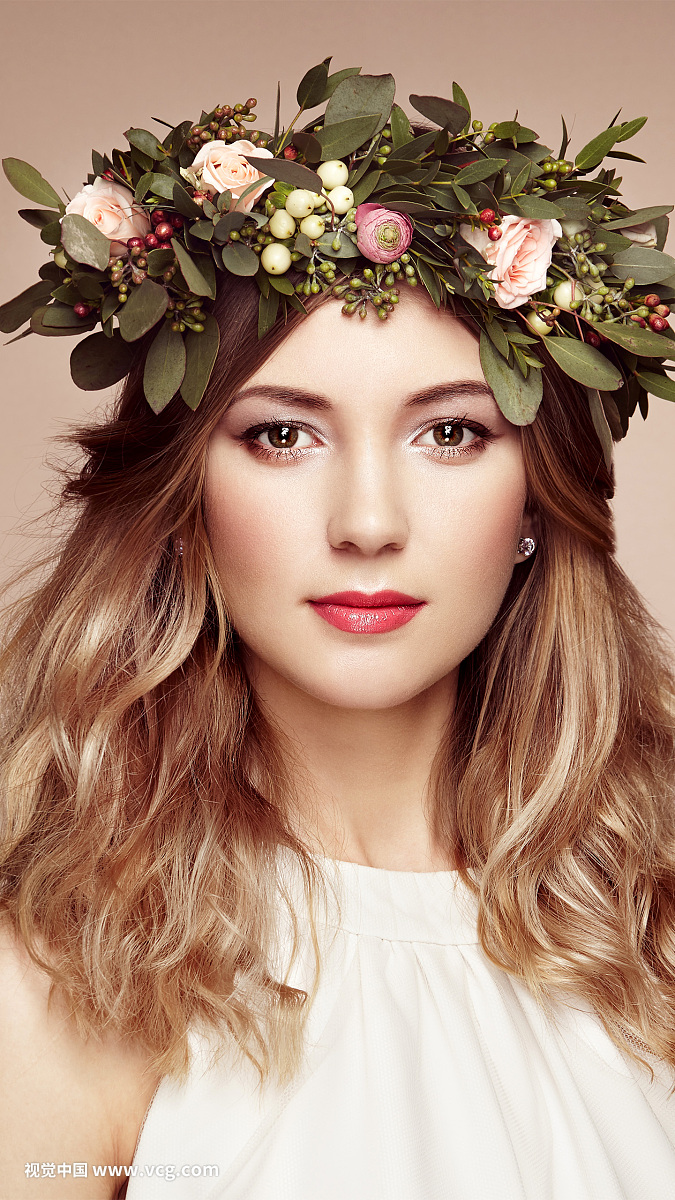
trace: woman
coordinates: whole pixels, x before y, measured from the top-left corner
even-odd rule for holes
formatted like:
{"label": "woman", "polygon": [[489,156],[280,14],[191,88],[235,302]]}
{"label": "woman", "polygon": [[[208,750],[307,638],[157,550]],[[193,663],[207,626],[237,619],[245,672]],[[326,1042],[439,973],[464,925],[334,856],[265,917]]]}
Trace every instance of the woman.
{"label": "woman", "polygon": [[213,312],[222,336],[214,374],[196,413],[180,403],[153,414],[143,396],[145,360],[136,361],[111,420],[77,435],[86,460],[63,490],[77,513],[52,575],[21,606],[6,647],[3,770],[7,815],[3,860],[2,1059],[7,1067],[5,1194],[156,1198],[170,1179],[181,1197],[459,1197],[670,1197],[675,1182],[673,912],[673,680],[656,627],[613,557],[612,479],[583,389],[547,360],[537,420],[509,422],[487,383],[471,308],[437,309],[425,291],[405,290],[393,321],[346,321],[324,290],[258,340],[258,296],[243,277],[219,288]]}

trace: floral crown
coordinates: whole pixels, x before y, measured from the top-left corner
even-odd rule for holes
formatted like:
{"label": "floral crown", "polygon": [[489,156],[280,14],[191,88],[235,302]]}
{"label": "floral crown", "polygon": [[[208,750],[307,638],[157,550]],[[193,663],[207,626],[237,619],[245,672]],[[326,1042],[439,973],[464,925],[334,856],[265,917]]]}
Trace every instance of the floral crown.
{"label": "floral crown", "polygon": [[[648,392],[675,401],[675,386],[663,364],[675,358],[668,303],[675,297],[675,261],[663,252],[672,204],[632,210],[621,201],[616,168],[601,165],[606,158],[644,162],[617,146],[639,132],[647,118],[612,123],[569,159],[565,119],[558,157],[516,118],[488,125],[473,119],[465,93],[453,82],[452,99],[412,94],[409,104],[435,127],[418,134],[396,102],[393,75],[362,75],[356,67],[329,74],[330,57],[307,72],[297,88],[298,112],[286,129],[279,129],[279,88],[273,134],[248,129],[256,121],[255,99],[202,112],[199,121],[170,126],[163,140],[139,127],[126,131],[129,149],[106,156],[94,151],[86,185],[67,204],[30,164],[10,157],[2,163],[14,189],[40,207],[19,210],[52,249],[36,283],[0,308],[0,331],[53,336],[91,333],[76,345],[70,358],[73,382],[88,391],[113,385],[129,373],[138,340],[155,329],[144,364],[144,396],[158,413],[178,394],[194,410],[203,396],[217,354],[220,331],[209,307],[216,294],[216,274],[249,276],[259,290],[258,337],[263,337],[290,306],[305,314],[303,298],[327,289],[342,300],[342,313],[365,317],[370,306],[383,320],[396,310],[401,285],[425,287],[438,308],[458,296],[480,324],[480,364],[503,414],[517,426],[533,422],[542,396],[542,368],[549,357],[588,392],[591,414],[609,463],[613,441],[624,437],[637,406],[646,417]],[[301,129],[296,128],[305,111],[326,106]]]}

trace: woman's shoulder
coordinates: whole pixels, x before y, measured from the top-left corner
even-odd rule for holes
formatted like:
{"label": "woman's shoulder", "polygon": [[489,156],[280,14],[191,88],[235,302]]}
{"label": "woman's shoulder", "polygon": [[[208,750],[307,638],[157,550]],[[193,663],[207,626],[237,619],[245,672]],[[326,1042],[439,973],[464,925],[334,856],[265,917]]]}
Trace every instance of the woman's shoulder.
{"label": "woman's shoulder", "polygon": [[[157,1078],[146,1072],[146,1057],[140,1049],[117,1037],[82,1038],[58,993],[49,1000],[51,978],[34,962],[6,914],[0,913],[0,1122],[5,1135],[0,1156],[0,1171],[12,1197],[41,1196],[43,1188],[56,1197],[72,1196],[72,1164],[87,1161],[87,1193],[91,1200],[114,1200],[119,1181],[113,1176],[93,1177],[91,1166],[128,1164],[132,1161],[137,1135]],[[43,1172],[43,1164],[55,1174]]]}

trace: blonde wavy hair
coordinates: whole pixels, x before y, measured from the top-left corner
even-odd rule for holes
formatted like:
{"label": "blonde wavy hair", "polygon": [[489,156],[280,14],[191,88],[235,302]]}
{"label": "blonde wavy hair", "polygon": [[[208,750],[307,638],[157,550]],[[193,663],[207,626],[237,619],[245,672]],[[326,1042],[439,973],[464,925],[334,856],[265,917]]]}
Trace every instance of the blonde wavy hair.
{"label": "blonde wavy hair", "polygon": [[[60,502],[68,523],[45,578],[7,609],[0,669],[3,821],[0,851],[0,904],[33,958],[65,997],[83,1037],[111,1028],[140,1040],[157,1071],[182,1080],[190,1066],[189,1029],[211,1031],[254,1064],[262,1081],[291,1079],[302,1058],[304,1025],[313,994],[278,980],[269,962],[276,924],[277,851],[284,845],[298,863],[307,896],[316,896],[326,885],[319,865],[293,827],[293,757],[256,704],[221,590],[204,524],[203,495],[207,441],[229,398],[295,328],[297,312],[257,341],[257,294],[248,281],[229,280],[215,304],[223,340],[213,380],[196,414],[177,401],[155,417],[141,395],[142,352],[107,422],[77,431],[70,440],[85,456],[65,477]],[[612,485],[581,389],[547,366],[544,399],[536,421],[521,431],[530,509],[539,525],[538,553],[516,570],[493,628],[460,667],[457,709],[434,763],[432,820],[435,836],[479,900],[479,937],[489,960],[524,982],[545,1006],[560,988],[590,1000],[615,1044],[644,1064],[639,1042],[675,1069],[675,845],[673,681],[665,638],[613,556]],[[457,315],[475,331],[473,320],[458,306]],[[321,963],[314,935],[316,981]]]}

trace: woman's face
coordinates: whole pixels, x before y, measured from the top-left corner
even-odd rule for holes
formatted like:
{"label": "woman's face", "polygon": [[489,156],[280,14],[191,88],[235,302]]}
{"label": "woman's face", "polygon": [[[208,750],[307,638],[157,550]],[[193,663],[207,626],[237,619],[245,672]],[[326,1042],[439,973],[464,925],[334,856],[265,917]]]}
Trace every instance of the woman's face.
{"label": "woman's face", "polygon": [[[417,293],[406,292],[389,320],[345,318],[337,301],[325,303],[306,318],[247,383],[222,416],[209,444],[206,481],[206,525],[233,624],[243,642],[248,674],[295,687],[327,704],[360,709],[388,708],[411,699],[450,674],[483,637],[496,616],[516,563],[523,561],[516,544],[532,530],[523,512],[526,488],[519,430],[505,419],[485,385],[476,339],[454,318]],[[315,602],[345,591],[362,594],[319,604]],[[384,591],[403,593],[409,603],[384,596],[367,598]]]}

